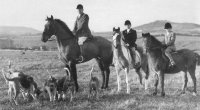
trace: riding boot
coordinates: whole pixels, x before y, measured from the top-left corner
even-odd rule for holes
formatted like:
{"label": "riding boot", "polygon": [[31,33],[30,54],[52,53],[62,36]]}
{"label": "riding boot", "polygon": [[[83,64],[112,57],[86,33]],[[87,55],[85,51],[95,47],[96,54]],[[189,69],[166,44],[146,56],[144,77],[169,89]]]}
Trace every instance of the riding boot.
{"label": "riding boot", "polygon": [[132,63],[134,68],[138,65],[136,63],[136,58],[135,51],[134,47],[129,47],[130,53],[132,59]]}
{"label": "riding boot", "polygon": [[78,46],[80,47],[80,53],[79,57],[75,60],[77,60],[77,62],[82,63],[84,60],[84,58],[82,54],[83,54],[83,46],[82,45]]}

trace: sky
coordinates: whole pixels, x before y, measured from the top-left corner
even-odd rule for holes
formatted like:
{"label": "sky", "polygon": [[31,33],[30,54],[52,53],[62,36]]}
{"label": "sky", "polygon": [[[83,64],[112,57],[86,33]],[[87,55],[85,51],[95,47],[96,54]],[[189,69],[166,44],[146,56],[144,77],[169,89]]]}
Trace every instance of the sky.
{"label": "sky", "polygon": [[200,24],[200,0],[0,0],[0,26],[22,26],[31,27],[36,29],[42,31],[46,22],[45,19],[48,16],[53,15],[55,19],[56,17],[62,20],[68,25],[70,29],[73,29],[74,23],[78,13],[76,9],[77,4],[83,4],[84,8],[84,12],[89,15],[90,20],[89,21],[89,25],[91,30],[97,32],[107,31],[111,31],[114,26],[118,26],[124,29],[124,21],[129,19],[132,23],[133,27],[157,20],[167,20],[175,22],[184,22],[195,23]]}

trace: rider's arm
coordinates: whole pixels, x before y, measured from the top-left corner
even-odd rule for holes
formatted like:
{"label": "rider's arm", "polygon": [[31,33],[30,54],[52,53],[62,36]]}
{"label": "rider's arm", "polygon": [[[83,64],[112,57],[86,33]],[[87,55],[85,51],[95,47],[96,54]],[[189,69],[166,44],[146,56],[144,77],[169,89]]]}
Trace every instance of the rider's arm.
{"label": "rider's arm", "polygon": [[169,46],[174,44],[176,39],[176,37],[175,33],[173,33],[170,38],[170,40],[167,45]]}
{"label": "rider's arm", "polygon": [[89,16],[87,15],[81,16],[84,18],[80,18],[83,20],[79,20],[82,22],[79,23],[79,27],[77,27],[77,32],[82,29],[86,26],[87,26],[89,20]]}
{"label": "rider's arm", "polygon": [[133,41],[136,42],[137,38],[137,33],[134,29],[132,36],[133,34]]}

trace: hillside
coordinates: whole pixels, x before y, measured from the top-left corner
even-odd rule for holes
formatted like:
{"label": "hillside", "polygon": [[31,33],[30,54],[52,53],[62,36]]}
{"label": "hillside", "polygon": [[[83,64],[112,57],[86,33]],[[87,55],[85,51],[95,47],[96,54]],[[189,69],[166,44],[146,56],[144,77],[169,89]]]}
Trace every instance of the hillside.
{"label": "hillside", "polygon": [[12,35],[16,36],[27,35],[35,35],[41,33],[41,32],[35,29],[28,27],[14,26],[0,26],[0,36],[6,36],[10,35],[8,36]]}
{"label": "hillside", "polygon": [[199,24],[191,23],[178,23],[165,20],[159,20],[152,22],[139,26],[135,27],[135,29],[140,30],[141,30],[153,33],[157,33],[159,34],[164,32],[164,28],[163,30],[164,25],[166,22],[170,22],[172,24],[173,28],[173,30],[177,33],[181,34],[194,35],[200,35],[200,26]]}

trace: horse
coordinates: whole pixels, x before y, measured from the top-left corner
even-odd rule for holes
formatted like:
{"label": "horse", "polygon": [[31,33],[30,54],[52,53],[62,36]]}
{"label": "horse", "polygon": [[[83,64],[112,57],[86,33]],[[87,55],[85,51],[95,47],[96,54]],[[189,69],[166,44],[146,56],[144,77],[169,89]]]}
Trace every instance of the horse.
{"label": "horse", "polygon": [[187,72],[189,72],[193,82],[193,95],[196,95],[197,91],[196,90],[196,79],[195,72],[197,63],[200,62],[199,59],[197,62],[197,58],[199,58],[199,55],[191,50],[185,49],[177,50],[177,51],[172,53],[172,56],[176,64],[177,65],[173,68],[170,68],[169,65],[169,60],[165,55],[164,50],[165,52],[166,45],[163,44],[157,39],[149,33],[142,33],[144,50],[147,54],[148,64],[149,69],[151,69],[155,74],[155,80],[154,87],[155,87],[154,91],[152,95],[157,95],[157,88],[160,78],[161,86],[161,96],[165,96],[164,85],[164,78],[165,74],[174,74],[182,71],[184,75],[184,81],[180,94],[184,94],[186,90],[188,81]]}
{"label": "horse", "polygon": [[[136,61],[140,64],[134,67],[135,62],[132,62],[132,58],[131,57],[130,52],[127,46],[121,44],[121,37],[120,28],[117,29],[113,28],[113,55],[115,68],[117,75],[118,89],[118,93],[121,89],[121,88],[120,79],[121,81],[119,74],[121,70],[124,70],[126,75],[127,92],[128,94],[130,93],[129,76],[128,76],[130,68],[131,69],[135,69],[135,70],[139,77],[140,83],[142,86],[142,81],[141,68],[146,74],[145,79],[147,79],[148,79],[149,73],[148,69],[147,58],[146,54],[143,54],[143,50],[142,47],[137,46],[136,57]],[[147,87],[146,80],[145,81],[145,90]]]}
{"label": "horse", "polygon": [[[51,36],[55,35],[56,37],[57,44],[58,50],[60,54],[60,59],[65,65],[65,67],[69,69],[71,74],[70,76],[74,79],[76,88],[76,91],[78,91],[79,85],[78,87],[77,77],[77,73],[76,64],[77,64],[81,63],[79,62],[76,60],[80,54],[80,50],[79,46],[77,42],[77,36],[76,38],[68,27],[62,20],[58,19],[54,19],[52,15],[50,16],[52,17],[47,17],[45,26],[41,39],[42,42],[47,42],[51,37]],[[94,58],[97,62],[100,68],[102,75],[102,84],[101,88],[103,89],[107,89],[108,87],[109,77],[110,71],[109,67],[112,63],[112,59],[113,55],[112,50],[112,43],[106,39],[100,36],[95,36],[94,38],[86,41],[83,46],[83,50],[85,54],[85,59],[82,63],[90,60]]]}

